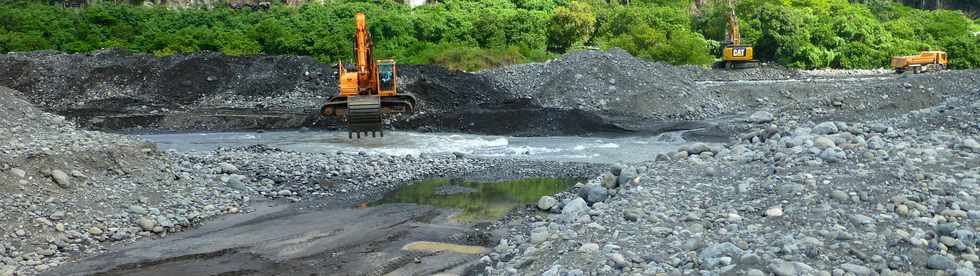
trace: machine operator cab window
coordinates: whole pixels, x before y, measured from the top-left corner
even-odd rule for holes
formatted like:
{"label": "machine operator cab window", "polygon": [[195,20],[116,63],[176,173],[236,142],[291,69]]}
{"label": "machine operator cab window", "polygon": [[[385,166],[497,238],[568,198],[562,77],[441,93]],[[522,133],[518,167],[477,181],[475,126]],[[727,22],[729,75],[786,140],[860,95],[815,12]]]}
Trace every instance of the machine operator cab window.
{"label": "machine operator cab window", "polygon": [[393,61],[379,61],[378,68],[378,73],[379,91],[387,92],[395,90],[395,83],[396,79],[395,64]]}

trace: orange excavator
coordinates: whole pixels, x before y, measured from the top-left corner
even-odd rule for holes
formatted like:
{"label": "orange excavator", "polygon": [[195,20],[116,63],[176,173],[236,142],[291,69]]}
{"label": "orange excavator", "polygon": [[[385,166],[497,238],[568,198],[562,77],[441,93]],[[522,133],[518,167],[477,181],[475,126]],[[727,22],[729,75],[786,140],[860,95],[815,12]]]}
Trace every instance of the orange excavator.
{"label": "orange excavator", "polygon": [[352,69],[338,61],[339,79],[339,95],[331,96],[321,110],[321,116],[334,117],[346,123],[350,139],[356,134],[357,138],[370,133],[372,137],[383,136],[383,114],[405,113],[410,114],[414,112],[417,100],[413,95],[397,92],[398,80],[395,60],[374,60],[372,53],[373,43],[371,35],[367,28],[365,15],[358,12],[355,16],[356,30],[354,37],[354,55],[356,66]]}

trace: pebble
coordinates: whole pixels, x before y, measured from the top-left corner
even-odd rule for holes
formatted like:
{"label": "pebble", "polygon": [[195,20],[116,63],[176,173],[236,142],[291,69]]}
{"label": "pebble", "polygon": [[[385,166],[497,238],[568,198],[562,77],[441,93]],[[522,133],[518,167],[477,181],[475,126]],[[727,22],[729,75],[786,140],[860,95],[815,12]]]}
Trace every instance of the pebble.
{"label": "pebble", "polygon": [[838,201],[848,201],[851,199],[850,198],[847,193],[838,190],[833,190],[835,191],[832,191],[830,197]]}
{"label": "pebble", "polygon": [[767,209],[765,213],[767,217],[779,217],[783,216],[783,209],[780,207],[772,207],[768,209]]}
{"label": "pebble", "polygon": [[145,231],[152,231],[156,225],[156,221],[150,218],[146,217],[140,217],[137,222],[138,225]]}
{"label": "pebble", "polygon": [[541,226],[543,227],[537,227],[532,230],[530,236],[530,241],[533,243],[540,243],[546,241],[550,236],[550,234],[547,227]]}
{"label": "pebble", "polygon": [[633,222],[637,221],[641,218],[642,218],[644,213],[642,209],[638,208],[631,208],[624,210],[623,215],[624,213],[624,218],[629,221],[633,221]]}
{"label": "pebble", "polygon": [[239,172],[239,169],[234,165],[229,163],[223,162],[218,164],[219,167],[222,173],[231,174]]}
{"label": "pebble", "polygon": [[837,125],[833,122],[824,122],[817,125],[813,128],[811,132],[816,135],[824,135],[837,133],[839,131]]}
{"label": "pebble", "polygon": [[629,264],[628,263],[626,259],[622,254],[618,253],[613,253],[609,255],[609,259],[616,265],[616,268],[621,268],[625,267]]}
{"label": "pebble", "polygon": [[836,147],[836,145],[833,140],[828,137],[824,136],[819,136],[814,139],[814,146],[822,150]]}
{"label": "pebble", "polygon": [[608,192],[606,188],[601,186],[589,186],[585,188],[583,198],[589,203],[593,203],[605,201],[608,197]]}
{"label": "pebble", "polygon": [[137,205],[132,205],[128,207],[128,211],[131,213],[141,215],[147,214],[148,212],[145,208]]}
{"label": "pebble", "polygon": [[757,123],[765,123],[770,122],[774,120],[774,117],[772,113],[765,111],[757,111],[749,116],[749,120],[752,122]]}
{"label": "pebble", "polygon": [[10,174],[18,178],[24,178],[26,175],[26,171],[23,170],[19,168],[11,168],[9,171]]}
{"label": "pebble", "polygon": [[897,214],[903,217],[908,217],[909,215],[909,209],[907,205],[897,205],[895,210]]}
{"label": "pebble", "polygon": [[589,208],[585,200],[581,198],[575,198],[567,203],[562,210],[562,215],[576,216],[589,210]]}
{"label": "pebble", "polygon": [[587,253],[591,253],[598,252],[600,248],[598,244],[594,243],[585,243],[579,247],[577,251],[580,252]]}
{"label": "pebble", "polygon": [[99,236],[103,234],[103,230],[99,229],[101,228],[96,227],[92,226],[94,227],[91,227],[87,230],[90,235],[95,236]]}
{"label": "pebble", "polygon": [[931,269],[944,270],[952,270],[956,268],[956,263],[949,257],[941,255],[930,255],[927,260],[926,267]]}
{"label": "pebble", "polygon": [[870,268],[863,266],[851,263],[846,263],[840,266],[845,271],[853,273],[858,276],[868,276],[872,274],[872,270]]}
{"label": "pebble", "polygon": [[798,262],[793,262],[779,261],[777,262],[771,263],[768,267],[773,274],[777,276],[790,276],[807,275],[812,274],[813,269],[809,266],[805,264]]}
{"label": "pebble", "polygon": [[51,171],[51,176],[59,187],[64,188],[66,189],[71,187],[71,183],[69,177],[64,171],[57,169]]}
{"label": "pebble", "polygon": [[851,216],[851,221],[855,224],[864,225],[873,224],[875,220],[867,216],[859,214],[854,214],[852,215]]}

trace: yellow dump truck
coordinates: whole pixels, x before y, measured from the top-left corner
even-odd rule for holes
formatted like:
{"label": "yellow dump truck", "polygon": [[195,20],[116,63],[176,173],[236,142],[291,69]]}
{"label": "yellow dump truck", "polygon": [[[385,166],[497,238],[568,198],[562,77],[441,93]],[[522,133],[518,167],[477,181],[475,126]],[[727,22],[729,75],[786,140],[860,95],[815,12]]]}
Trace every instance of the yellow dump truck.
{"label": "yellow dump truck", "polygon": [[906,56],[897,56],[892,58],[891,63],[892,68],[898,73],[902,73],[906,71],[911,71],[915,73],[944,70],[948,64],[947,53],[943,51],[921,51],[918,55]]}

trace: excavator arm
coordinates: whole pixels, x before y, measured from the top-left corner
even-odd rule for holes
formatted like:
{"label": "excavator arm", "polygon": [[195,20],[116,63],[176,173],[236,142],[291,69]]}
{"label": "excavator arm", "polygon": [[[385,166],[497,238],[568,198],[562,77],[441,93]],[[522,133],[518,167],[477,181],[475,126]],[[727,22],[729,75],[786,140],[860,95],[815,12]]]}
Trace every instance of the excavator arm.
{"label": "excavator arm", "polygon": [[737,17],[735,11],[732,6],[729,14],[728,12],[727,19],[727,24],[728,28],[726,41],[728,45],[741,45],[742,43]]}

